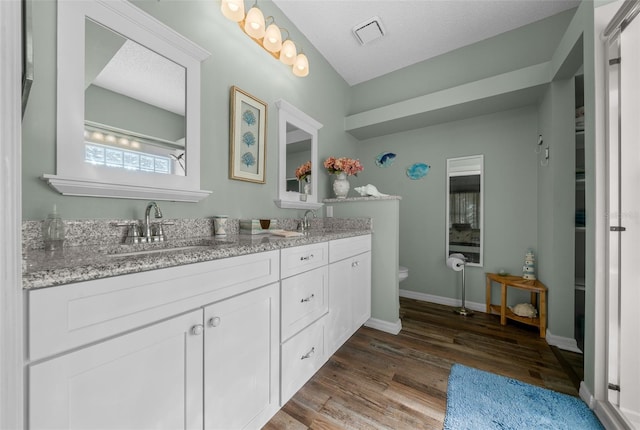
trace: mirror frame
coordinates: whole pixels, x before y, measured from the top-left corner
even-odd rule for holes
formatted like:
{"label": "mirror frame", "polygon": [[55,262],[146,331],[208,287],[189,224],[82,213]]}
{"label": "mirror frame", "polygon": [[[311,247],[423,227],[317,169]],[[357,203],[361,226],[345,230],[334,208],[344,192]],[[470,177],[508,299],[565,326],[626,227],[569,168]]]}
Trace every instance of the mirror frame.
{"label": "mirror frame", "polygon": [[449,225],[450,213],[450,177],[480,174],[480,252],[479,263],[467,263],[466,266],[479,267],[483,267],[484,248],[483,250],[484,241],[484,155],[480,155],[452,158],[447,159],[446,182],[446,202],[445,225],[445,260],[450,256],[450,229]]}
{"label": "mirror frame", "polygon": [[[86,0],[82,1],[58,1],[57,82],[57,112],[56,175],[45,174],[41,177],[61,194],[66,195],[196,202],[208,196],[212,191],[200,190],[200,63],[209,57],[210,53],[126,0]],[[177,63],[186,69],[186,127],[188,160],[186,176],[136,173],[90,165],[84,161],[84,107],[85,23],[88,18],[120,34]]]}
{"label": "mirror frame", "polygon": [[[274,201],[279,208],[305,209],[318,209],[324,205],[318,200],[318,131],[323,125],[284,100],[280,99],[275,102],[278,112],[278,133],[279,155],[278,184],[278,199]],[[311,178],[311,194],[306,196],[306,201],[299,200],[302,193],[286,191],[286,161],[287,127],[288,122],[311,135],[311,161],[312,165]]]}

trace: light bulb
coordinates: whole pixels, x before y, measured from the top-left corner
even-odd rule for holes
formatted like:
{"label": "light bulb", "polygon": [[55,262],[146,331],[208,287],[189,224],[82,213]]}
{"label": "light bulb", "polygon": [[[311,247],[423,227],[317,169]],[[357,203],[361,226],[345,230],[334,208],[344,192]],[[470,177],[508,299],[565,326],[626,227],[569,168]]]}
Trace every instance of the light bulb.
{"label": "light bulb", "polygon": [[276,52],[280,51],[282,47],[281,32],[278,26],[274,24],[272,24],[267,27],[263,41],[264,48],[271,52]]}
{"label": "light bulb", "polygon": [[228,19],[235,22],[240,22],[244,17],[244,0],[222,0],[221,9],[222,14]]}
{"label": "light bulb", "polygon": [[265,32],[265,22],[263,14],[260,9],[255,6],[248,11],[245,21],[244,29],[247,34],[252,37],[256,39],[263,39]]}
{"label": "light bulb", "polygon": [[301,53],[296,56],[296,58],[293,67],[293,72],[295,76],[302,77],[306,77],[309,73],[309,67],[308,60],[305,54]]}
{"label": "light bulb", "polygon": [[290,40],[288,39],[283,42],[279,57],[281,62],[287,65],[293,65],[294,62],[297,55],[296,45]]}

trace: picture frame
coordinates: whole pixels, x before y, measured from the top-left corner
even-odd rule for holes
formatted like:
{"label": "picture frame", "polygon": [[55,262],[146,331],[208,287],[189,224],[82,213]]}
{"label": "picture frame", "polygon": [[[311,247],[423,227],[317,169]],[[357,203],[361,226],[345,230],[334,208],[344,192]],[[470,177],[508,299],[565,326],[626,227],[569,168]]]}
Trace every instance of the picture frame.
{"label": "picture frame", "polygon": [[230,144],[229,175],[231,179],[264,184],[266,180],[265,170],[266,166],[267,103],[232,85],[230,93]]}

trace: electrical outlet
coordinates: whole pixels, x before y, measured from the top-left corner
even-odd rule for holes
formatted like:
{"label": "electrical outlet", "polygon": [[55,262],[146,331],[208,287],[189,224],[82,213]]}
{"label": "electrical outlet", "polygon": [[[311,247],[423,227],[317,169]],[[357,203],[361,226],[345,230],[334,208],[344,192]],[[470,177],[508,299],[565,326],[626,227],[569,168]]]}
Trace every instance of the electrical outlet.
{"label": "electrical outlet", "polygon": [[326,206],[326,217],[333,217],[333,206]]}

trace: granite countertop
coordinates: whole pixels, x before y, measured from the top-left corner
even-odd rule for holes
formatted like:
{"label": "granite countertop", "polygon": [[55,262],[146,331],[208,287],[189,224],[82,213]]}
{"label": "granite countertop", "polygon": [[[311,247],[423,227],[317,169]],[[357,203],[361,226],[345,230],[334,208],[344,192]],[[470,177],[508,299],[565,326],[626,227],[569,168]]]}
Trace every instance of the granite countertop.
{"label": "granite countertop", "polygon": [[60,251],[49,252],[42,250],[34,250],[26,251],[23,257],[23,289],[35,289],[159,269],[273,250],[368,234],[371,230],[352,229],[348,230],[312,230],[300,236],[286,238],[269,234],[239,234],[222,237],[198,237],[148,244],[114,245],[100,247],[90,246],[77,246],[65,248]]}

